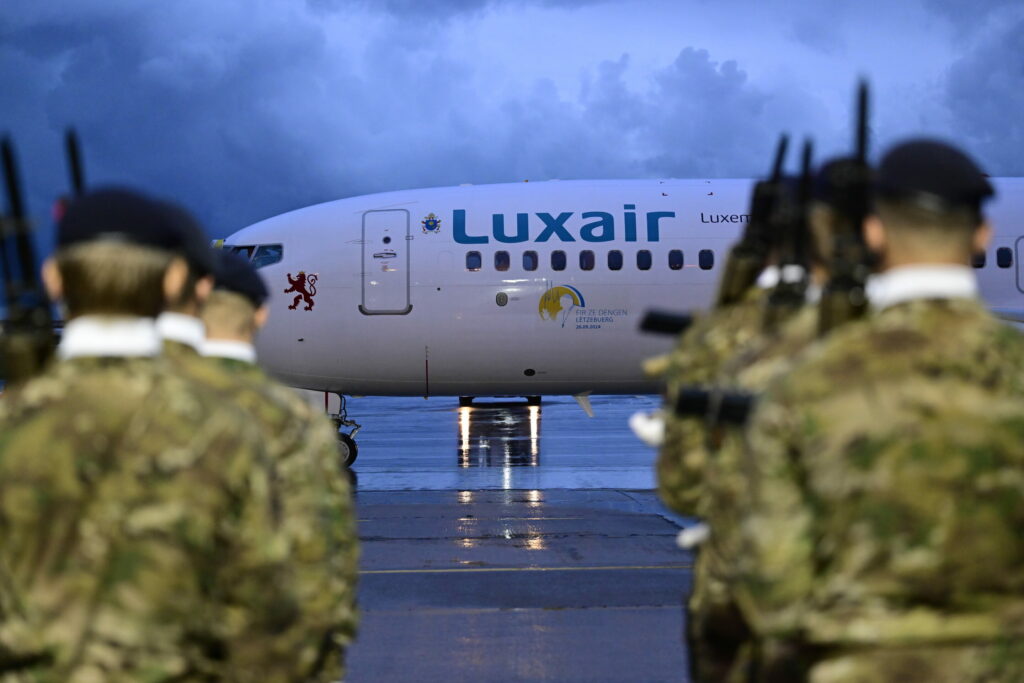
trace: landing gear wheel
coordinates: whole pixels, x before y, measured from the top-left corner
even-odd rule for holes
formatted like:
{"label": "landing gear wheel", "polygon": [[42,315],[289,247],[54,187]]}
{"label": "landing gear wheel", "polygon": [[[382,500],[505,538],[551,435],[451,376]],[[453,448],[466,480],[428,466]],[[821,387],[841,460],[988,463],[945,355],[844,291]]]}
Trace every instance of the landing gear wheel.
{"label": "landing gear wheel", "polygon": [[351,467],[356,460],[358,455],[358,447],[354,439],[348,435],[338,432],[338,444],[340,460],[341,464],[346,468]]}
{"label": "landing gear wheel", "polygon": [[[361,428],[361,426],[353,420],[348,419],[347,400],[345,396],[337,393],[340,403],[338,415],[330,415],[337,431],[337,435],[340,461],[345,468],[349,468],[356,461],[358,454],[358,447],[354,439]],[[349,428],[352,430],[347,434],[341,431],[342,428]]]}

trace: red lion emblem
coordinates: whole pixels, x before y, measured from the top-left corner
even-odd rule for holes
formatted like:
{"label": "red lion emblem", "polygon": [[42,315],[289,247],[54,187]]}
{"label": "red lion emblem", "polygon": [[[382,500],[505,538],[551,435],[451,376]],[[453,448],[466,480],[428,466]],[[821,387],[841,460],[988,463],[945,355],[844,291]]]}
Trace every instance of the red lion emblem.
{"label": "red lion emblem", "polygon": [[293,278],[291,273],[286,274],[291,287],[283,291],[285,293],[297,292],[292,304],[287,309],[294,310],[298,307],[300,300],[305,302],[306,305],[303,310],[310,311],[313,309],[314,303],[313,297],[315,297],[317,290],[315,285],[318,279],[318,274],[311,274],[307,275],[304,271],[299,271],[297,277]]}

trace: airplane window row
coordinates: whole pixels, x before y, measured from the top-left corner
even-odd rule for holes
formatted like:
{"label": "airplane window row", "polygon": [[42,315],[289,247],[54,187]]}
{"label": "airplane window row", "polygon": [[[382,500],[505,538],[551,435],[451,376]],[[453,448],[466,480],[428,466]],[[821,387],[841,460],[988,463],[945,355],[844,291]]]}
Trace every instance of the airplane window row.
{"label": "airplane window row", "polygon": [[[597,268],[598,258],[593,250],[582,250],[578,256],[579,270],[589,271]],[[617,271],[623,269],[625,262],[624,253],[618,249],[607,252],[606,261],[608,270]],[[568,257],[565,251],[555,250],[550,253],[550,270],[563,271],[568,267]],[[522,253],[522,270],[527,271],[536,271],[540,264],[540,257],[536,251],[529,250]],[[636,269],[646,271],[653,267],[654,259],[650,250],[643,249],[636,252]],[[494,255],[494,270],[499,271],[508,271],[512,264],[512,257],[508,251],[496,251]],[[713,250],[703,249],[698,252],[697,264],[701,270],[711,270],[714,266],[715,256]],[[466,269],[473,272],[480,271],[483,266],[483,254],[478,251],[468,251],[466,255]],[[667,265],[672,270],[681,270],[685,264],[683,251],[676,249],[668,252]]]}
{"label": "airplane window row", "polygon": [[266,244],[264,245],[225,245],[225,248],[242,255],[248,258],[253,267],[257,269],[280,262],[283,258],[283,244]]}
{"label": "airplane window row", "polygon": [[[996,250],[996,262],[998,267],[1004,269],[1012,267],[1013,263],[1013,252],[1011,248],[1007,247],[1001,247]],[[972,265],[976,268],[985,268],[987,259],[986,253],[983,251],[973,255]]]}

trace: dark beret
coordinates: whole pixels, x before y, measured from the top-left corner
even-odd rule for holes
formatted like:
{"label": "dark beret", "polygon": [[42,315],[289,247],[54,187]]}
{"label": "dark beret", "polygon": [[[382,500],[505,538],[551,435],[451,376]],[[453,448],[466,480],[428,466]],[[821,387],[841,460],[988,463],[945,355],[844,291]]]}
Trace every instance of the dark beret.
{"label": "dark beret", "polygon": [[268,290],[262,278],[248,260],[237,253],[225,249],[214,251],[217,262],[217,267],[215,273],[215,288],[239,294],[247,298],[258,308],[265,302],[269,295]]}
{"label": "dark beret", "polygon": [[169,202],[165,202],[166,209],[174,225],[180,236],[181,241],[178,251],[182,254],[192,270],[203,276],[213,274],[217,266],[210,239],[202,227],[190,212],[179,206]]}
{"label": "dark beret", "polygon": [[177,219],[164,202],[153,199],[135,191],[121,188],[103,188],[88,193],[69,202],[57,226],[56,245],[59,249],[80,243],[104,239],[117,240],[172,251],[180,249],[181,237],[176,225]]}
{"label": "dark beret", "polygon": [[917,203],[940,211],[958,208],[980,209],[982,201],[994,195],[994,189],[976,163],[960,150],[940,141],[924,139],[915,139],[895,146],[884,156],[879,166],[876,186],[879,197]]}
{"label": "dark beret", "polygon": [[63,212],[57,226],[56,247],[61,248],[80,243],[101,240],[114,240],[181,253],[193,268],[205,274],[211,273],[214,267],[213,258],[206,235],[193,217],[185,209],[169,202],[149,197],[137,191],[124,188],[111,187],[94,190],[69,202]]}

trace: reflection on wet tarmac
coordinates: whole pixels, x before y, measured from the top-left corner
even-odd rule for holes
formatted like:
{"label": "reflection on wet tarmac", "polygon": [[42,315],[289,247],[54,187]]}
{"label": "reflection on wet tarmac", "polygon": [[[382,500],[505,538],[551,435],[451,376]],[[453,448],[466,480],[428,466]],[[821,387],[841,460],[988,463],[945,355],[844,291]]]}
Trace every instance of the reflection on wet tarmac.
{"label": "reflection on wet tarmac", "polygon": [[588,418],[571,397],[546,397],[542,406],[529,406],[521,402],[486,403],[462,407],[453,399],[437,398],[425,403],[422,398],[366,398],[350,405],[364,426],[360,434],[360,456],[353,469],[358,470],[360,491],[387,490],[433,490],[476,491],[491,489],[524,491],[564,488],[649,490],[654,487],[653,451],[634,437],[627,424],[628,416],[639,410],[653,410],[657,405],[656,397],[591,397],[596,415]]}
{"label": "reflection on wet tarmac", "polygon": [[[540,437],[540,407],[533,405],[480,405],[459,407],[459,465],[464,468],[475,467],[537,467],[540,463],[539,441]],[[511,479],[511,472],[507,472],[506,476]]]}

